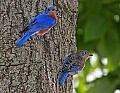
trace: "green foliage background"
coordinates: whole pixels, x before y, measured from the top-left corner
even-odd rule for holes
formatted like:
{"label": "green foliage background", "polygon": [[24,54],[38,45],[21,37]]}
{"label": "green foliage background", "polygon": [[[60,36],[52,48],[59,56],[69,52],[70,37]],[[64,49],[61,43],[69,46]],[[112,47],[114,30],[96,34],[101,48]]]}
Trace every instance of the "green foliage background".
{"label": "green foliage background", "polygon": [[[88,62],[86,62],[86,66],[82,72],[79,72],[83,74],[84,75],[78,75],[80,83],[79,84],[77,88],[74,89],[78,92],[76,93],[115,93],[113,92],[117,89],[120,89],[120,0],[78,0],[79,2],[79,13],[77,23],[77,31],[76,36],[77,46],[78,50],[83,50],[81,49],[87,50],[92,53],[96,53],[98,56],[97,62],[92,67],[91,64]],[[94,71],[96,68],[100,68],[101,70],[106,69],[108,69],[109,72],[107,76],[104,76],[104,75],[100,78],[98,78],[91,82],[87,82],[86,80],[86,76],[90,73]],[[102,58],[107,58],[108,60],[108,64],[106,65],[105,66],[102,62]]]}

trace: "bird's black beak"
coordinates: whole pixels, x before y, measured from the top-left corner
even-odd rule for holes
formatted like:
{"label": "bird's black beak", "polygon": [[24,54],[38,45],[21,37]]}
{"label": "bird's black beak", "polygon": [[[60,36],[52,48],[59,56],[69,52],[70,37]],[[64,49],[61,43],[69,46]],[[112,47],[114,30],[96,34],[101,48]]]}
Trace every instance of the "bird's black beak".
{"label": "bird's black beak", "polygon": [[91,54],[89,54],[89,56],[94,56]]}

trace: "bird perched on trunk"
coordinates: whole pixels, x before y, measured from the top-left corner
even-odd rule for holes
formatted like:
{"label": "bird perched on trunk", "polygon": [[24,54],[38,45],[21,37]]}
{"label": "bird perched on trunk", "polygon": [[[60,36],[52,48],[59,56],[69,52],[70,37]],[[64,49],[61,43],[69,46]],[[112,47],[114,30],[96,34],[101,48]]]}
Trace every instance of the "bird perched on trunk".
{"label": "bird perched on trunk", "polygon": [[19,33],[25,33],[23,37],[15,44],[19,47],[20,47],[26,42],[29,37],[36,33],[40,35],[42,35],[46,33],[54,26],[55,26],[58,20],[58,18],[55,13],[55,7],[53,6],[49,6],[51,7],[46,8],[45,12],[44,12],[41,14],[40,14],[37,16],[32,20],[30,22],[25,28],[24,30]]}
{"label": "bird perched on trunk", "polygon": [[71,74],[71,72],[75,73],[82,70],[85,66],[86,61],[90,56],[94,56],[93,55],[89,53],[89,52],[85,50],[82,50],[74,54],[67,55],[64,61],[62,68],[60,72],[59,79],[58,80],[60,85],[62,86],[64,83],[66,79],[70,72]]}

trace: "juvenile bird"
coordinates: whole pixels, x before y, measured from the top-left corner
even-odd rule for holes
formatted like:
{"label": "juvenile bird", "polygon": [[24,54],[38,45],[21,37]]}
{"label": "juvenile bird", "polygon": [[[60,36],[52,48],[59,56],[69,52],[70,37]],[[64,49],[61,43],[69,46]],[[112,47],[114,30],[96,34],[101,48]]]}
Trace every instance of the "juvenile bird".
{"label": "juvenile bird", "polygon": [[67,55],[62,66],[62,68],[58,79],[59,83],[61,86],[65,84],[64,83],[66,79],[70,72],[71,74],[71,72],[75,73],[82,70],[85,66],[86,61],[90,56],[94,56],[93,55],[89,53],[89,52],[85,50],[82,50],[74,54]]}
{"label": "juvenile bird", "polygon": [[23,33],[24,32],[25,33],[23,37],[15,44],[19,47],[20,47],[26,42],[29,37],[36,33],[40,35],[42,35],[46,33],[54,26],[55,26],[58,21],[58,18],[55,13],[55,7],[53,6],[49,6],[51,7],[46,8],[45,12],[44,12],[41,14],[40,14],[37,16],[32,20],[30,22],[25,28],[24,30],[19,33]]}

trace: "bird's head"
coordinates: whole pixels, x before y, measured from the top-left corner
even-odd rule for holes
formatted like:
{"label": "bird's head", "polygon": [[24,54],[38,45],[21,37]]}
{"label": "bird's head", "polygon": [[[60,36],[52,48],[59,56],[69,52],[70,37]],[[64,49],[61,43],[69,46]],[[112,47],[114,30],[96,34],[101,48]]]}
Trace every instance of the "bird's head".
{"label": "bird's head", "polygon": [[56,10],[54,6],[51,6],[47,8],[46,9],[44,13],[47,14],[47,15],[52,13]]}
{"label": "bird's head", "polygon": [[78,55],[82,57],[80,58],[87,60],[90,56],[94,56],[91,54],[86,50],[81,50]]}

